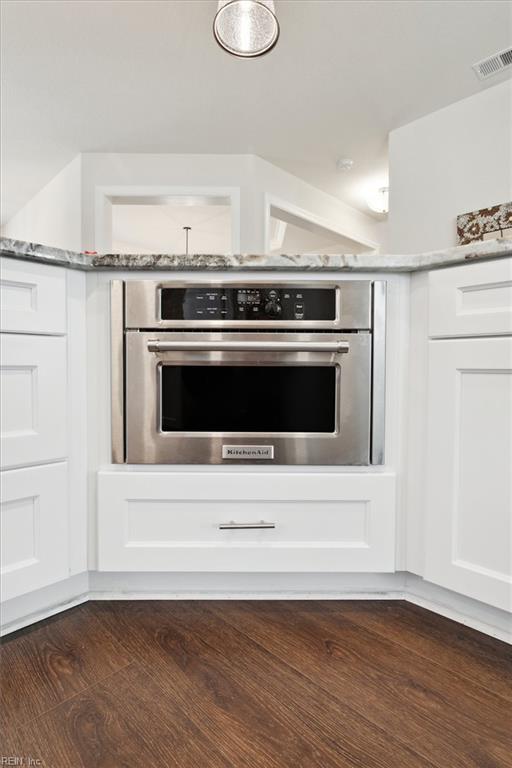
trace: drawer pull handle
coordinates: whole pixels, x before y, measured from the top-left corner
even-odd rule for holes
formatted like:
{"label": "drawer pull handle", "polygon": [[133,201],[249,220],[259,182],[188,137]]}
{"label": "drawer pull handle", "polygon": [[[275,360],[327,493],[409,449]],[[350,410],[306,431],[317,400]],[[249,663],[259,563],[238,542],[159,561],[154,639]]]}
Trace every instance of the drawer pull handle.
{"label": "drawer pull handle", "polygon": [[251,523],[238,523],[231,521],[227,523],[219,523],[219,530],[242,530],[249,529],[247,530],[258,529],[273,529],[277,526],[273,523],[262,521]]}

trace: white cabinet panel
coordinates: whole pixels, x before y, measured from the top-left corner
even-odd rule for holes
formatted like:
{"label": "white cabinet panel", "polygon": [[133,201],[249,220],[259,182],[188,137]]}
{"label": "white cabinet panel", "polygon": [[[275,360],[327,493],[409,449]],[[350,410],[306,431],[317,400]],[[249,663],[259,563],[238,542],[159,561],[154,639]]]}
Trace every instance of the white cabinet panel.
{"label": "white cabinet panel", "polygon": [[[393,571],[395,554],[395,476],[388,474],[371,475],[323,473],[303,475],[292,474],[141,472],[100,472],[98,480],[99,548],[99,570],[152,571],[289,571],[321,572],[332,571]],[[274,528],[222,530],[219,525],[225,523],[261,523],[273,523]]]}
{"label": "white cabinet panel", "polygon": [[1,331],[41,334],[64,334],[66,330],[66,270],[63,268],[3,258],[0,265],[0,283]]}
{"label": "white cabinet panel", "polygon": [[430,581],[503,609],[512,610],[512,339],[472,339],[437,341],[430,342],[428,467],[427,484],[427,545],[425,577]]}
{"label": "white cabinet panel", "polygon": [[[359,500],[347,501],[325,501],[318,505],[316,514],[312,514],[311,503],[287,501],[267,503],[263,511],[261,502],[231,500],[227,501],[213,501],[206,504],[200,501],[179,501],[127,500],[125,540],[126,547],[139,547],[159,541],[162,546],[179,546],[182,542],[203,541],[213,545],[259,543],[280,543],[292,541],[298,544],[315,542],[320,546],[331,545],[337,541],[348,546],[368,547],[368,501]],[[275,529],[232,530],[220,529],[219,524],[234,521],[259,523],[262,511],[266,520],[276,525]]]}
{"label": "white cabinet panel", "polygon": [[503,258],[497,260],[434,271],[429,274],[429,336],[434,337],[445,337],[512,334],[512,258]]}
{"label": "white cabinet panel", "polygon": [[1,580],[2,600],[10,599],[48,585],[66,577],[68,573],[67,469],[65,463],[13,470],[2,473],[0,506],[1,552]]}
{"label": "white cabinet panel", "polygon": [[2,468],[33,464],[64,458],[66,454],[66,339],[62,337],[29,336],[21,334],[2,334],[0,338],[0,352],[1,450]]}

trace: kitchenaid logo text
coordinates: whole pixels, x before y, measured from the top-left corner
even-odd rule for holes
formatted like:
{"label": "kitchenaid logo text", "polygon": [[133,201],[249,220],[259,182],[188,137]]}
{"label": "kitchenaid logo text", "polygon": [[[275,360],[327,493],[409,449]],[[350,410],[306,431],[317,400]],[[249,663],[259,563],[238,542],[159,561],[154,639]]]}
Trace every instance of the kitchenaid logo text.
{"label": "kitchenaid logo text", "polygon": [[224,445],[222,448],[222,459],[274,459],[274,446],[236,446]]}

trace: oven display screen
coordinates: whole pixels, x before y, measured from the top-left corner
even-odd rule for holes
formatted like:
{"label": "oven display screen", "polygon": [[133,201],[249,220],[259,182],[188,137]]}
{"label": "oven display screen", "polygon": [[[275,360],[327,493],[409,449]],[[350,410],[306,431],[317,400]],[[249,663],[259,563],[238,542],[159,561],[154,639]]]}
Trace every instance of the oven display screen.
{"label": "oven display screen", "polygon": [[220,287],[196,287],[186,288],[162,287],[161,292],[161,319],[170,321],[175,320],[227,320],[288,321],[292,320],[331,321],[336,318],[336,292],[334,288],[261,287],[254,286]]}
{"label": "oven display screen", "polygon": [[240,305],[257,305],[261,304],[262,298],[262,293],[258,290],[253,290],[241,289],[237,291],[237,303]]}
{"label": "oven display screen", "polygon": [[223,365],[197,366],[163,365],[161,369],[161,431],[272,433],[304,432],[309,433],[334,433],[336,424],[336,366],[263,366]]}

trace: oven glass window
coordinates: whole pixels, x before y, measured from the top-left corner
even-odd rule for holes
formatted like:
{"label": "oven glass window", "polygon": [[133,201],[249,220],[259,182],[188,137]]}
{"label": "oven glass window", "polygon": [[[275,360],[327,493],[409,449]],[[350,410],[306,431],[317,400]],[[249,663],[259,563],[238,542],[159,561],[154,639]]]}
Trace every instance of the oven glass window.
{"label": "oven glass window", "polygon": [[161,371],[161,428],[163,432],[186,431],[225,432],[308,432],[331,433],[335,431],[336,373],[335,366],[177,366],[163,365]]}

